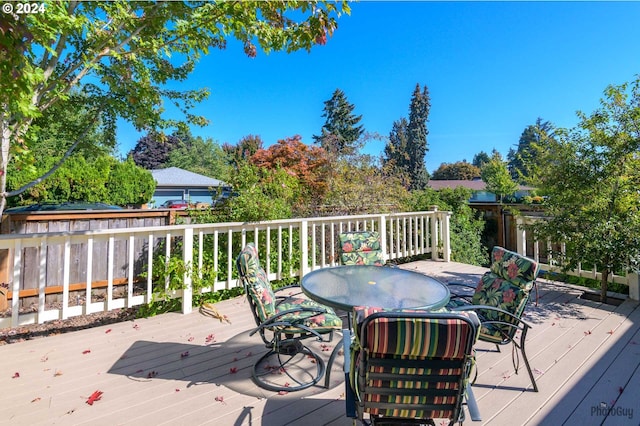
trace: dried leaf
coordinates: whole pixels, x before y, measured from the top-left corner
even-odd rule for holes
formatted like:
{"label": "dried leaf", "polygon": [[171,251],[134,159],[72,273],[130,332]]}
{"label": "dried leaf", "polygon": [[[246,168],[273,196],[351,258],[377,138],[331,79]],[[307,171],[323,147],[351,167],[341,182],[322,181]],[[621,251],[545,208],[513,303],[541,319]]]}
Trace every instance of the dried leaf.
{"label": "dried leaf", "polygon": [[210,343],[215,342],[215,338],[214,334],[209,334],[205,339],[205,343]]}
{"label": "dried leaf", "polygon": [[83,354],[87,354],[91,353],[91,350],[89,349],[85,350],[81,353]]}
{"label": "dried leaf", "polygon": [[238,370],[237,367],[231,367],[230,369],[230,373],[233,374],[237,373]]}
{"label": "dried leaf", "polygon": [[113,330],[111,329],[107,329],[106,331],[105,329],[105,334],[109,333]]}
{"label": "dried leaf", "polygon": [[608,331],[607,334],[611,334],[610,335],[614,334],[614,330],[612,329]]}
{"label": "dried leaf", "polygon": [[12,377],[13,379],[17,378],[21,377],[20,376],[19,372],[15,372],[13,376]]}
{"label": "dried leaf", "polygon": [[62,375],[64,373],[60,372],[62,371],[56,370],[54,374],[54,377],[57,377]]}
{"label": "dried leaf", "polygon": [[31,403],[37,402],[41,400],[41,398],[39,397],[34,398],[32,401],[31,399]]}
{"label": "dried leaf", "polygon": [[156,371],[151,371],[147,374],[147,378],[153,378],[157,376],[158,374],[158,372]]}
{"label": "dried leaf", "polygon": [[134,329],[138,330],[139,329],[139,325],[138,324],[134,324],[133,327]]}
{"label": "dried leaf", "polygon": [[189,356],[189,351],[184,351],[186,352],[181,353],[181,358],[184,358]]}
{"label": "dried leaf", "polygon": [[216,402],[220,402],[226,405],[226,403],[224,401],[224,397],[222,396],[217,396],[214,398]]}
{"label": "dried leaf", "polygon": [[194,340],[194,337],[192,336],[187,339],[190,343],[191,342]]}
{"label": "dried leaf", "polygon": [[586,335],[590,335],[593,333],[589,330],[585,332],[584,333],[585,337]]}
{"label": "dried leaf", "polygon": [[103,392],[96,390],[91,395],[87,400],[86,403],[89,405],[93,405],[93,403],[101,399]]}

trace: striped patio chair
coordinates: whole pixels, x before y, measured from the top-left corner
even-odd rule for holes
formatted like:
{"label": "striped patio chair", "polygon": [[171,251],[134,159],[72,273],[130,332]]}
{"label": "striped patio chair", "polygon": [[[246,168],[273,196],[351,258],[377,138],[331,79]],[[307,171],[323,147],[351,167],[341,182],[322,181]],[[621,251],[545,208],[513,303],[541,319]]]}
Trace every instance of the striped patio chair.
{"label": "striped patio chair", "polygon": [[357,307],[352,313],[355,338],[351,347],[351,365],[350,384],[355,395],[356,417],[364,423],[367,412],[371,424],[434,424],[434,419],[447,419],[450,425],[464,419],[463,405],[466,398],[472,420],[479,420],[479,414],[467,379],[473,364],[473,347],[478,335],[479,321],[475,313],[439,313],[416,310],[391,311],[379,308]]}

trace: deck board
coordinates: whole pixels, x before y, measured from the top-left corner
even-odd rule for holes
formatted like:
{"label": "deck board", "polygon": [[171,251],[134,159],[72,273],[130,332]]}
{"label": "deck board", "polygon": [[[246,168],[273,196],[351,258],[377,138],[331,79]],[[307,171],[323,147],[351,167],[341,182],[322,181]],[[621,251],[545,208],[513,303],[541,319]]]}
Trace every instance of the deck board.
{"label": "deck board", "polygon": [[[345,426],[353,423],[344,414],[344,390],[341,358],[333,367],[330,390],[317,386],[307,390],[281,395],[258,388],[249,377],[251,367],[264,348],[258,336],[249,337],[248,332],[254,325],[246,300],[240,297],[215,304],[232,322],[227,324],[195,312],[187,315],[173,313],[0,346],[0,387],[0,406],[4,407],[0,424],[23,425],[132,425],[147,424],[170,425],[318,425]],[[494,346],[481,342],[477,344],[479,374],[474,390],[483,419],[478,425],[636,424],[640,422],[640,403],[635,393],[640,386],[640,307],[630,300],[617,307],[582,299],[580,288],[540,280],[537,307],[532,300],[524,318],[533,325],[527,340],[527,350],[540,390],[533,393],[524,364],[516,375],[511,364],[511,348],[507,346],[497,353]],[[486,269],[457,263],[419,261],[401,266],[434,276],[446,282],[462,282],[474,285]],[[619,407],[621,415],[605,417],[591,411],[602,402]],[[101,400],[90,406],[84,402],[96,389],[104,392]],[[321,352],[326,360],[330,352]]]}

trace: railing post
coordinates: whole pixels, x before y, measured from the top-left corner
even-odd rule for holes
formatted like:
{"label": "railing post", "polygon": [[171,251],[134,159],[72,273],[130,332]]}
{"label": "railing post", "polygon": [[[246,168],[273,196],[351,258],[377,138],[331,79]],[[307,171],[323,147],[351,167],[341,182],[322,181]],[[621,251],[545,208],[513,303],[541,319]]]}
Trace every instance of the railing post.
{"label": "railing post", "polygon": [[640,301],[640,278],[638,273],[633,273],[629,272],[627,275],[627,283],[629,287],[629,298],[635,301]]}
{"label": "railing post", "polygon": [[439,208],[435,205],[429,207],[433,213],[430,217],[431,218],[430,222],[431,226],[430,232],[431,236],[430,240],[432,260],[436,260],[438,257],[438,232],[439,232],[438,228],[439,216],[437,212]]}
{"label": "railing post", "polygon": [[192,284],[193,262],[193,246],[194,236],[193,228],[185,228],[183,235],[183,260],[185,267],[185,272],[183,278],[184,287],[182,295],[183,299],[182,304],[182,314],[188,314],[192,312],[192,297],[193,293]]}
{"label": "railing post", "polygon": [[387,237],[386,222],[388,215],[382,214],[379,218],[379,233],[381,241],[380,242],[383,253],[383,257],[385,262],[390,259],[389,253],[387,249]]}
{"label": "railing post", "polygon": [[524,225],[524,220],[520,217],[516,217],[516,252],[522,256],[526,256],[526,231],[522,225]]}
{"label": "railing post", "polygon": [[308,230],[309,222],[306,220],[302,220],[300,224],[300,251],[301,249],[300,257],[301,261],[300,270],[300,278],[301,278],[308,273],[310,269],[309,265],[308,248],[308,237],[309,235]]}
{"label": "railing post", "polygon": [[442,232],[443,252],[443,260],[446,262],[450,262],[451,258],[450,232],[450,218],[451,212],[442,212],[442,220],[441,228]]}

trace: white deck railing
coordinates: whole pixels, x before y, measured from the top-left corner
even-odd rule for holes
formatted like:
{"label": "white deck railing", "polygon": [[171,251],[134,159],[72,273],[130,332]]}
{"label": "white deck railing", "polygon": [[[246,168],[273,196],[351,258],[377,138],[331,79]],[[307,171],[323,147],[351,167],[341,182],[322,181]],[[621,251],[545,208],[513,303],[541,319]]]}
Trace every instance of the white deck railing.
{"label": "white deck railing", "polygon": [[[602,279],[602,273],[595,268],[583,269],[580,264],[577,269],[565,271],[553,257],[550,253],[551,252],[552,242],[548,241],[544,242],[535,240],[527,235],[525,226],[543,218],[536,216],[517,217],[516,243],[517,247],[516,251],[520,254],[531,257],[539,263],[542,270],[554,272],[560,272],[575,276],[593,279],[598,281]],[[614,283],[625,285],[629,287],[629,297],[634,300],[640,300],[640,280],[637,273],[627,272],[625,275],[609,274],[608,281]],[[557,247],[562,252],[564,252],[564,245],[560,243]]]}
{"label": "white deck railing", "polygon": [[[262,262],[271,279],[300,277],[312,270],[338,263],[338,233],[350,230],[376,230],[380,232],[386,259],[391,260],[418,255],[430,254],[435,259],[450,260],[449,212],[436,211],[296,219],[247,223],[218,223],[85,231],[79,232],[0,235],[0,249],[8,253],[9,285],[10,296],[9,307],[10,316],[0,317],[0,328],[36,323],[151,303],[158,282],[153,282],[154,264],[168,265],[176,258],[192,272],[183,272],[181,277],[182,289],[169,292],[175,297],[182,297],[182,310],[185,314],[192,310],[193,278],[201,278],[206,263],[216,271],[209,286],[195,290],[205,292],[234,288],[236,284],[234,260],[239,250],[248,242],[257,242]],[[170,284],[167,276],[164,286],[167,290]]]}

